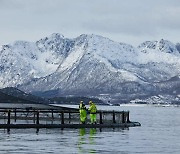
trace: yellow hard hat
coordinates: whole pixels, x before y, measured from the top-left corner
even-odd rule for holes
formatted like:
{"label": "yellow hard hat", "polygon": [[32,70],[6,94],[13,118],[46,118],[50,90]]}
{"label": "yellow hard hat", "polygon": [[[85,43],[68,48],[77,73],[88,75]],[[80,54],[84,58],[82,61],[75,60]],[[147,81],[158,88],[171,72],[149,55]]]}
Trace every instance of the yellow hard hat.
{"label": "yellow hard hat", "polygon": [[89,101],[89,104],[92,104],[92,101]]}

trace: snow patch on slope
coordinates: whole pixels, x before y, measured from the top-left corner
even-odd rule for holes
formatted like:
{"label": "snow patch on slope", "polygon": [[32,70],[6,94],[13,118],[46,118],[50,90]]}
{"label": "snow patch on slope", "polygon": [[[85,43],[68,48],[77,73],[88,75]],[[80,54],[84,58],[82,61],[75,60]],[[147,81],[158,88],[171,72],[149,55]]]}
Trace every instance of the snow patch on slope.
{"label": "snow patch on slope", "polygon": [[79,48],[71,52],[68,56],[62,63],[58,71],[62,71],[67,70],[71,68],[76,66],[76,63],[77,65],[83,56],[85,52],[82,47]]}
{"label": "snow patch on slope", "polygon": [[[20,59],[31,66],[31,71],[30,69],[29,74],[33,73],[34,77],[37,78],[44,76],[48,76],[47,75],[52,73],[56,70],[59,65],[58,63],[58,59],[52,55],[53,54],[47,51],[45,52],[40,52],[35,44],[35,43],[21,41],[17,41],[11,45],[12,49],[11,50],[15,53],[17,54],[18,58],[17,60]],[[54,62],[55,60],[55,64]]]}
{"label": "snow patch on slope", "polygon": [[150,62],[158,63],[162,63],[167,62],[165,63],[173,64],[175,63],[180,64],[180,55],[177,55],[179,56],[169,53],[165,53],[161,52],[157,53],[158,52],[152,49],[148,49],[146,53],[143,53],[139,54],[138,59],[139,63],[142,64],[146,64]]}

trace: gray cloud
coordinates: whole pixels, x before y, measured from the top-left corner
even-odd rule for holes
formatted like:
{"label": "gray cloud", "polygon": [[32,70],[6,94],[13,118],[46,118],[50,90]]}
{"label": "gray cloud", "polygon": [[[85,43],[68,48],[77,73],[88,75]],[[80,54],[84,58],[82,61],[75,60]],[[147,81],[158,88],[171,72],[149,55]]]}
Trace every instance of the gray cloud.
{"label": "gray cloud", "polygon": [[34,41],[40,38],[55,32],[61,33],[68,37],[75,37],[83,33],[90,33],[99,34],[117,41],[126,42],[130,44],[136,45],[141,42],[147,40],[164,38],[176,42],[180,41],[178,36],[180,35],[180,22],[179,18],[180,10],[180,4],[179,0],[151,0],[153,1],[145,0],[70,0],[0,0],[0,17],[1,21],[0,32],[0,44],[3,44],[11,42],[15,40],[27,40]]}

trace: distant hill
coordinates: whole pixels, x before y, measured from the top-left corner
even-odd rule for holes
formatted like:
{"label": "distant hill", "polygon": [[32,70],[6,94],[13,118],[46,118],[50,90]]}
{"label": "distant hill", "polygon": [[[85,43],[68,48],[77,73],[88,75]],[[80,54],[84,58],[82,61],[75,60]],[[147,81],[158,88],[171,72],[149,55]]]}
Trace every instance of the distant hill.
{"label": "distant hill", "polygon": [[88,105],[90,100],[94,102],[96,104],[101,105],[105,105],[105,104],[102,100],[95,98],[81,97],[56,97],[48,99],[52,102],[60,104],[79,104],[80,101],[82,101],[86,104],[84,105]]}
{"label": "distant hill", "polygon": [[46,100],[40,97],[35,96],[31,94],[28,94],[16,88],[10,87],[6,88],[0,89],[0,103],[41,103],[45,104],[43,103],[47,104],[48,102],[48,100]]}
{"label": "distant hill", "polygon": [[79,103],[82,99],[87,105],[90,100],[91,100],[97,104],[104,104],[104,102],[100,100],[95,98],[81,97],[70,97],[72,96],[66,97],[54,97],[47,99],[48,98],[43,98],[30,94],[28,94],[16,88],[10,87],[6,88],[0,89],[0,103],[34,103],[49,104],[53,103],[62,104],[79,104]]}

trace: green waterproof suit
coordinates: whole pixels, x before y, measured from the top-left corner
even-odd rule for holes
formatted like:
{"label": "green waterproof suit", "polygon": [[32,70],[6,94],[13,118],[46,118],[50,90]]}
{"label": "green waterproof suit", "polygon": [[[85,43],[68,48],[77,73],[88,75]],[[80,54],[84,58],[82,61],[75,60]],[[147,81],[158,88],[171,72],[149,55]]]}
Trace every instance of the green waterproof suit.
{"label": "green waterproof suit", "polygon": [[84,104],[82,102],[79,106],[80,118],[81,123],[85,124],[84,123],[86,122],[87,116],[86,108]]}
{"label": "green waterproof suit", "polygon": [[88,109],[90,113],[90,117],[92,125],[94,123],[96,123],[96,115],[97,109],[95,104],[93,103],[91,103],[89,109]]}

